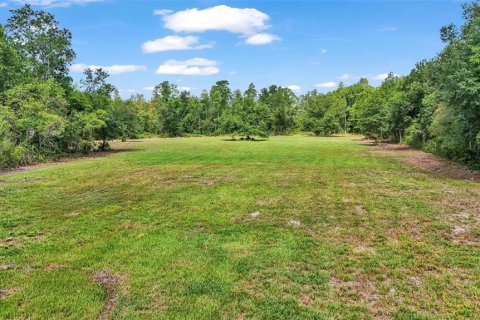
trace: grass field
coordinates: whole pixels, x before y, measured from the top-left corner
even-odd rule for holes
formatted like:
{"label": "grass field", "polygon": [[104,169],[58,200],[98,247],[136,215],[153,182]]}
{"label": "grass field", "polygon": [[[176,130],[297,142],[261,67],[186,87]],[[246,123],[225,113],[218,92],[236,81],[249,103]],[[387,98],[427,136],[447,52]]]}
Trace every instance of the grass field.
{"label": "grass field", "polygon": [[480,319],[480,183],[420,169],[359,142],[357,137],[322,138],[293,136],[272,138],[262,142],[233,142],[219,138],[155,139],[114,145],[125,150],[112,155],[38,166],[28,171],[0,175],[0,319],[447,319]]}

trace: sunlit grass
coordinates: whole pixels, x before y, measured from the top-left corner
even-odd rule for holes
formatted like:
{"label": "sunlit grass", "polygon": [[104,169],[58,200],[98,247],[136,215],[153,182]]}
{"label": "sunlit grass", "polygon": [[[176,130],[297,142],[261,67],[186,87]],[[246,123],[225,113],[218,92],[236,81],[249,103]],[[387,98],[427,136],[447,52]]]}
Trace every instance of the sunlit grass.
{"label": "sunlit grass", "polygon": [[[42,166],[33,170],[0,176],[0,291],[0,319],[94,319],[101,313],[109,292],[95,279],[95,274],[103,269],[120,280],[113,287],[113,309],[107,314],[113,319],[248,319],[316,319],[331,318],[368,319],[382,316],[400,319],[473,318],[480,313],[479,184],[425,172],[387,157],[376,155],[372,148],[359,143],[356,137],[321,138],[295,136],[274,138],[260,142],[233,142],[220,138],[154,139],[114,145],[127,151],[108,156]],[[261,214],[254,219],[250,214],[256,210]]]}

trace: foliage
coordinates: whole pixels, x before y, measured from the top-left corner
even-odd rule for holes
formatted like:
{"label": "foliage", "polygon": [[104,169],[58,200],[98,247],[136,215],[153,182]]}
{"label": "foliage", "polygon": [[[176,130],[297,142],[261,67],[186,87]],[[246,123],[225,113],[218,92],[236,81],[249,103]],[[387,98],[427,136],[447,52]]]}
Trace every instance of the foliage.
{"label": "foliage", "polygon": [[268,120],[268,109],[264,104],[257,101],[257,92],[253,83],[251,83],[243,95],[239,90],[235,91],[230,108],[225,112],[223,114],[220,120],[222,128],[222,133],[229,134],[233,136],[239,135],[250,141],[255,135],[266,139],[269,135],[267,126]]}
{"label": "foliage", "polygon": [[317,135],[329,136],[341,132],[346,132],[347,126],[347,102],[338,91],[336,92],[325,94],[320,94],[316,91],[312,91],[301,97],[299,105],[300,112],[299,112],[297,121],[299,126],[302,131],[312,132]]}
{"label": "foliage", "polygon": [[11,42],[5,35],[3,27],[0,24],[0,93],[1,93],[26,80],[24,78],[26,75],[25,69],[26,65],[24,60],[22,56],[16,51]]}
{"label": "foliage", "polygon": [[75,54],[71,46],[71,40],[72,36],[69,30],[60,28],[58,23],[52,14],[42,10],[34,11],[30,5],[26,5],[18,9],[11,11],[12,15],[8,20],[6,27],[7,34],[20,55],[28,59],[30,68],[33,75],[42,79],[46,79],[52,77],[63,84],[69,83],[68,68],[75,58]]}
{"label": "foliage", "polygon": [[270,131],[277,134],[285,134],[290,132],[293,128],[294,118],[296,114],[296,106],[297,98],[291,89],[276,86],[275,84],[267,88],[262,89],[260,93],[259,100],[262,104],[266,105],[270,114],[270,121],[268,125],[269,132]]}
{"label": "foliage", "polygon": [[480,168],[480,8],[478,1],[463,6],[465,22],[463,26],[448,25],[440,29],[440,37],[445,43],[445,49],[433,59],[419,62],[408,76],[400,77],[391,73],[379,87],[372,87],[365,78],[349,86],[341,84],[338,89],[327,93],[312,91],[298,97],[289,88],[273,85],[258,91],[252,83],[243,94],[240,90],[231,90],[228,80],[217,81],[211,88],[196,96],[186,91],[180,92],[175,84],[165,81],[155,87],[151,100],[147,101],[140,94],[124,100],[120,98],[116,89],[109,81],[109,74],[101,69],[85,70],[84,79],[77,85],[73,85],[67,71],[75,56],[71,43],[71,33],[60,26],[53,15],[42,10],[36,11],[29,4],[13,11],[4,28],[0,25],[0,52],[1,160],[2,166],[11,166],[54,158],[66,153],[89,152],[99,149],[108,149],[108,140],[157,135],[174,137],[193,134],[210,135],[225,134],[244,138],[267,137],[272,134],[288,134],[300,131],[326,136],[342,133],[359,133],[379,141],[387,139],[396,142],[403,142]]}
{"label": "foliage", "polygon": [[[5,92],[2,103],[5,110],[1,113],[5,116],[4,123],[5,130],[9,130],[10,136],[14,133],[14,137],[9,138],[9,149],[16,155],[11,159],[17,159],[19,163],[28,163],[44,157],[52,157],[57,153],[62,136],[65,131],[66,122],[64,116],[66,112],[67,102],[65,98],[63,89],[52,80],[48,80],[43,82],[40,81],[23,85],[19,85]],[[18,148],[24,151],[19,155]],[[5,148],[1,153],[7,153]]]}

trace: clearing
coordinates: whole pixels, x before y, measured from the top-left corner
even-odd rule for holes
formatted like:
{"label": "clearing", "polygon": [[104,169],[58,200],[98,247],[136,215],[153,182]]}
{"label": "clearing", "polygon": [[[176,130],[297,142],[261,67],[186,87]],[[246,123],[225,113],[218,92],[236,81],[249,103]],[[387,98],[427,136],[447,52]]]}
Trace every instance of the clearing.
{"label": "clearing", "polygon": [[260,142],[232,142],[222,138],[150,139],[132,143],[116,143],[114,148],[132,150],[106,156],[38,166],[31,170],[8,173],[0,176],[0,319],[379,319],[407,319],[476,318],[480,312],[480,186],[475,176],[454,175],[448,170],[427,170],[402,149],[373,147],[360,143],[357,136],[324,138],[292,136],[276,137]]}

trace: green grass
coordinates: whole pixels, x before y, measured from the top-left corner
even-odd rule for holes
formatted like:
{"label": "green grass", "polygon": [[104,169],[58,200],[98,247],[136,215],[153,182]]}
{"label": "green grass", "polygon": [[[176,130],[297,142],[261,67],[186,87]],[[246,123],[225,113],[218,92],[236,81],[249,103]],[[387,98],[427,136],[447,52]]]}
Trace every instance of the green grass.
{"label": "green grass", "polygon": [[[426,172],[375,152],[374,148],[361,144],[353,137],[322,138],[294,136],[273,138],[263,142],[233,142],[215,138],[154,139],[115,145],[130,150],[107,156],[39,166],[32,170],[0,176],[0,291],[0,319],[96,319],[111,293],[94,280],[94,275],[103,269],[121,280],[111,288],[114,299],[109,317],[113,319],[374,319],[477,319],[480,312],[480,187],[478,183],[450,178],[445,175]],[[298,220],[301,226],[291,226],[290,220]],[[256,219],[249,215],[256,211],[262,212]]]}

